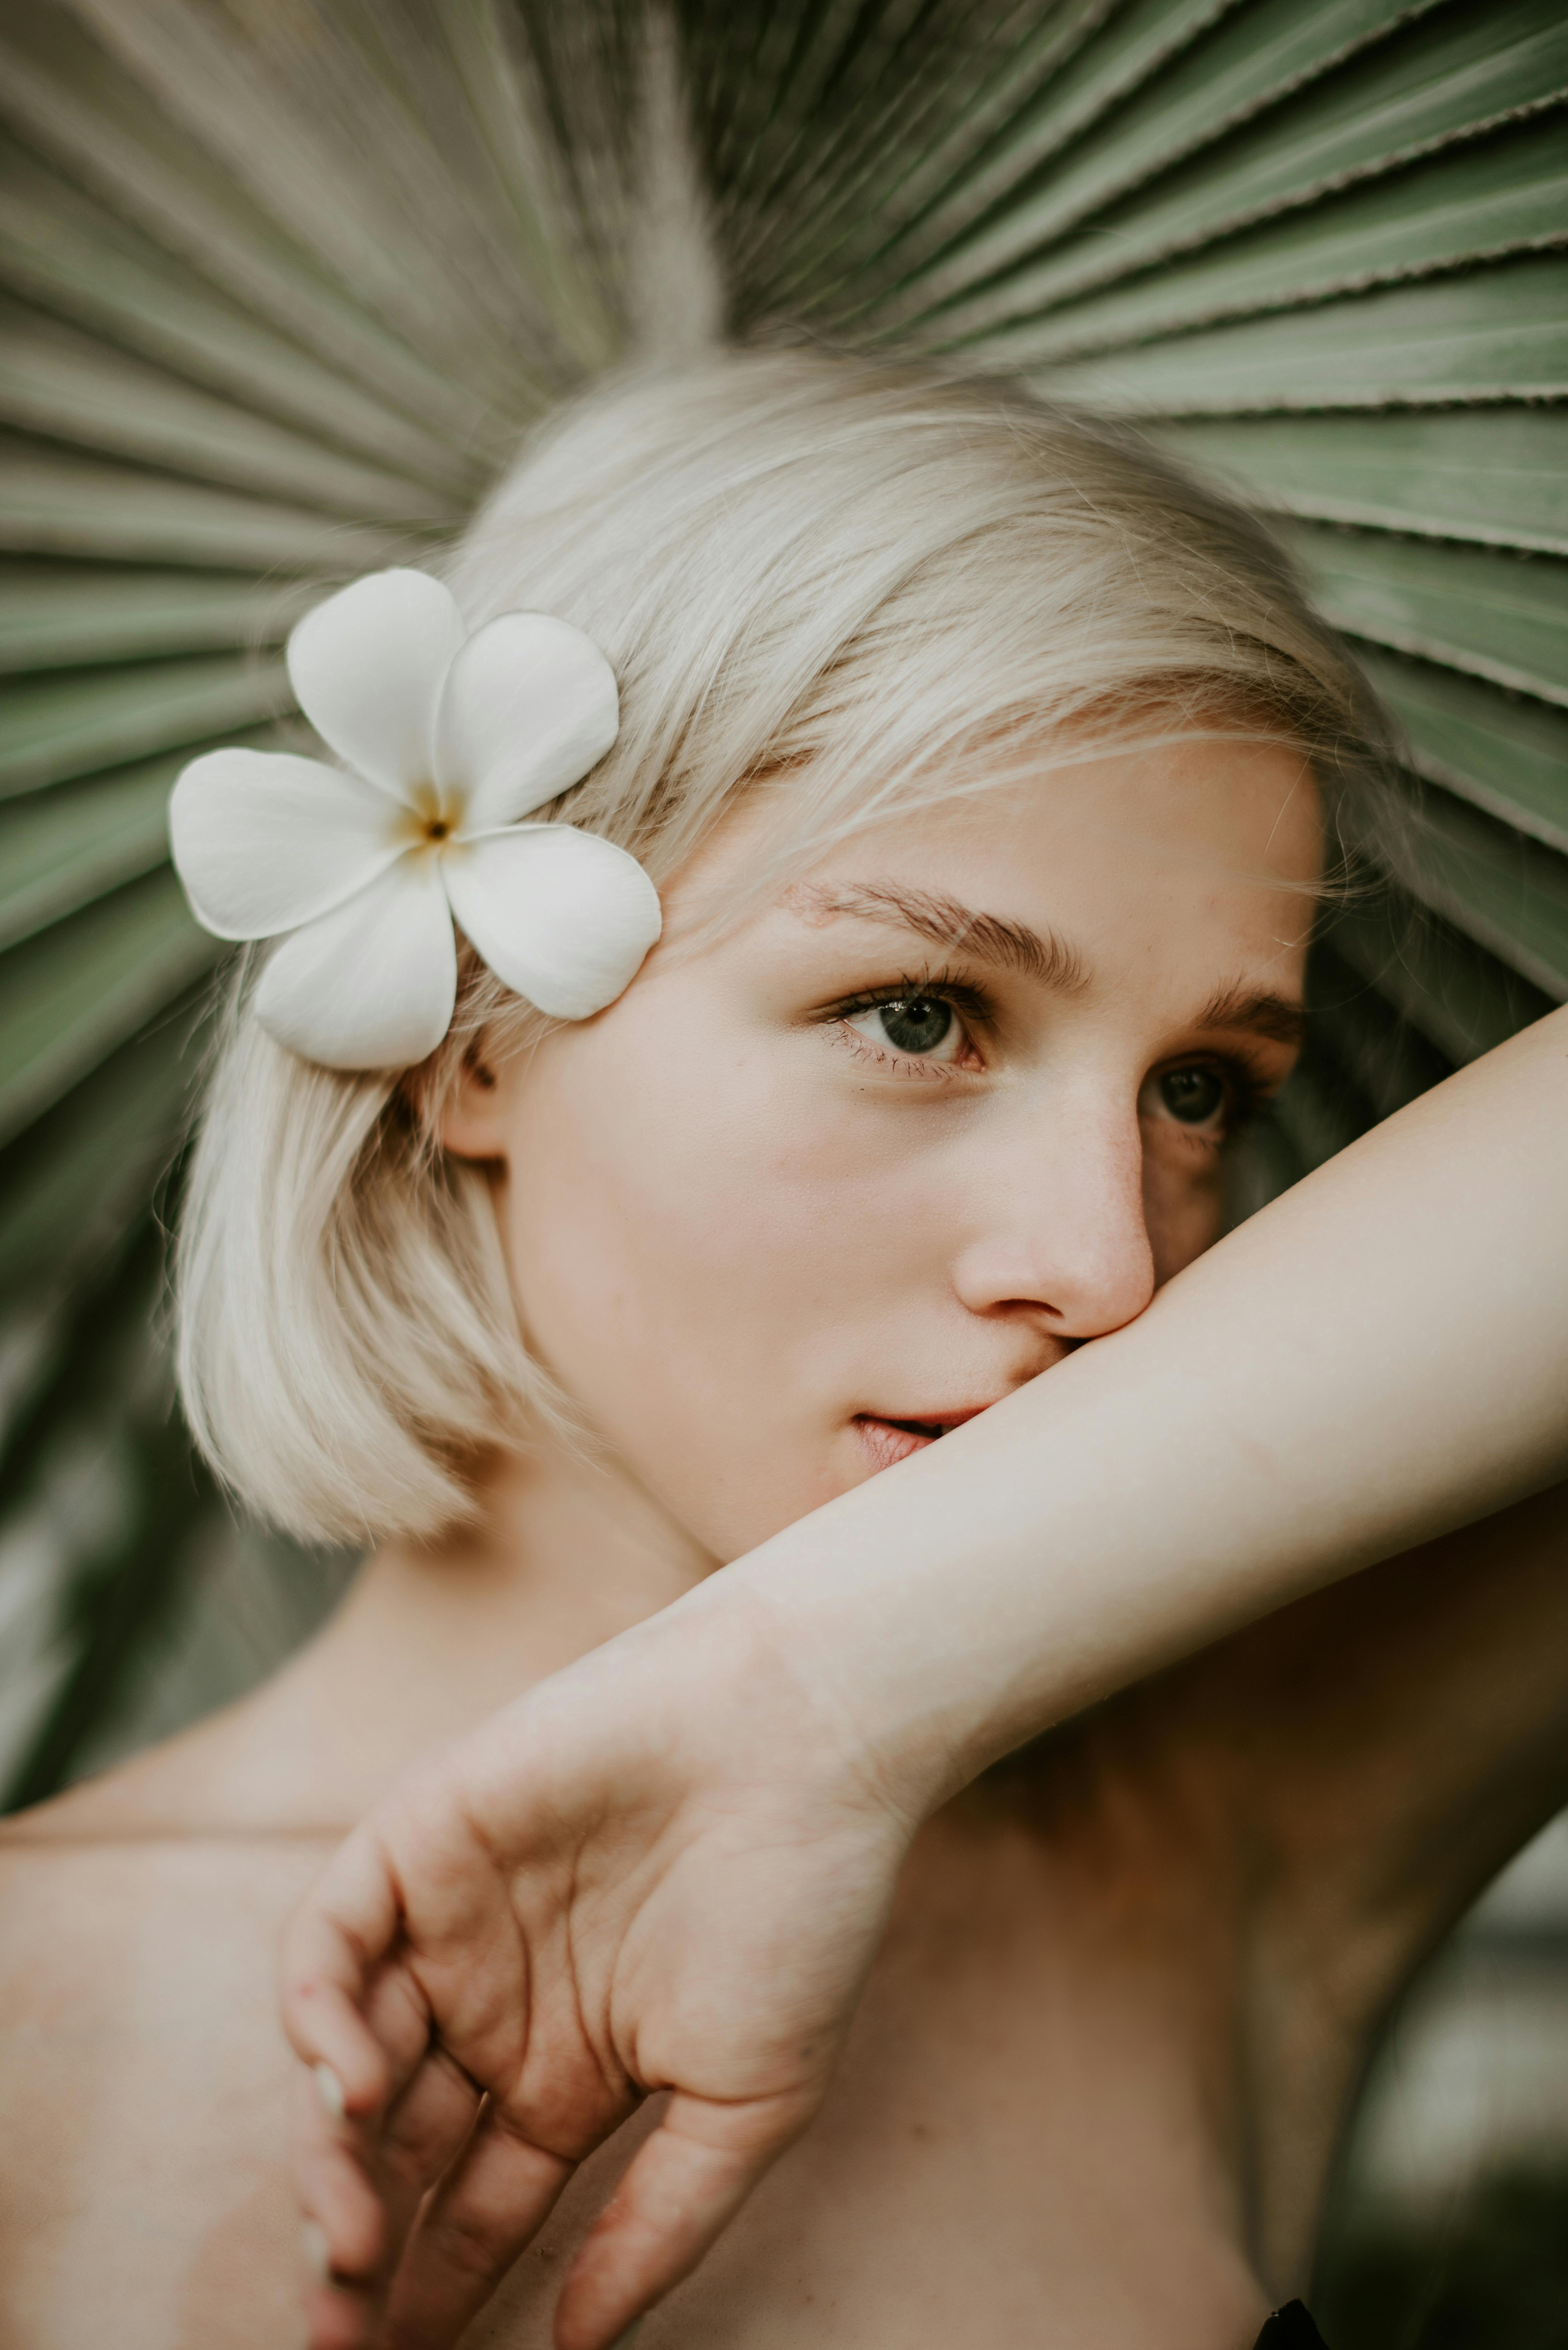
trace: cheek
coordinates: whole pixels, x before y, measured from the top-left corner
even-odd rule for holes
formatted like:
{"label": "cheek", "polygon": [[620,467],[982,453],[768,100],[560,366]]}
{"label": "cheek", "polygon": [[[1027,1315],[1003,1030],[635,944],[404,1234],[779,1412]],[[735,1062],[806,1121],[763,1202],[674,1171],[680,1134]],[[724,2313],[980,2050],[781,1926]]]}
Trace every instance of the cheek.
{"label": "cheek", "polygon": [[[917,1201],[921,1179],[907,1166],[907,1147],[853,1099],[821,1038],[714,1035],[670,1018],[628,1020],[567,1035],[540,1055],[516,1119],[503,1215],[513,1276],[529,1343],[618,1452],[701,1538],[724,1555],[815,1504],[822,1444],[843,1415],[863,1336],[908,1299],[938,1232]],[[715,1535],[708,1516],[717,1492],[746,1496],[741,1537]],[[663,1048],[671,1033],[685,1036],[679,1055]]]}
{"label": "cheek", "polygon": [[738,1284],[753,1303],[800,1273],[810,1238],[820,1232],[826,1177],[801,1127],[808,1107],[755,1066],[733,1057],[701,1080],[683,1068],[661,1074],[654,1062],[597,1068],[586,1058],[535,1097],[529,1128],[513,1154],[511,1220],[516,1273],[532,1316],[551,1294],[610,1315],[624,1341],[652,1309],[664,1327],[673,1309],[686,1321],[718,1309]]}

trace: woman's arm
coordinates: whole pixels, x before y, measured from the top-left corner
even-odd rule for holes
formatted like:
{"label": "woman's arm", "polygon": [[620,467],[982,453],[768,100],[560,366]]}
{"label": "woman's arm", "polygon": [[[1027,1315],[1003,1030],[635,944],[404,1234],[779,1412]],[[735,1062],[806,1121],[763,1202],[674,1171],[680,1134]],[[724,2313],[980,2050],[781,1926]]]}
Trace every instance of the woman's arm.
{"label": "woman's arm", "polygon": [[[368,2341],[425,2189],[441,2177],[395,2282],[400,2344],[449,2343],[535,2228],[575,2164],[655,2086],[674,2094],[568,2280],[556,2322],[561,2350],[597,2350],[697,2261],[752,2186],[815,2111],[875,1946],[897,1868],[918,1821],[990,1761],[1092,1700],[1315,1586],[1542,1487],[1568,1469],[1568,1013],[1553,1015],[1385,1123],[1174,1280],[1144,1315],[908,1463],[845,1496],[534,1692],[391,1796],[349,1840],[296,1921],[286,1954],[286,2015],[297,2053],[342,2085],[348,2118],[303,2101],[301,2187],[340,2281],[317,2294],[317,2343]],[[466,2146],[481,2090],[492,2102]]]}
{"label": "woman's arm", "polygon": [[720,1605],[749,1590],[832,1680],[893,1775],[923,1807],[1057,1718],[1297,1595],[1538,1490],[1568,1468],[1568,1010],[1564,1008],[1433,1090],[1302,1182],[1170,1282],[1142,1316],[888,1475],[852,1492],[753,1553],[692,1599]]}

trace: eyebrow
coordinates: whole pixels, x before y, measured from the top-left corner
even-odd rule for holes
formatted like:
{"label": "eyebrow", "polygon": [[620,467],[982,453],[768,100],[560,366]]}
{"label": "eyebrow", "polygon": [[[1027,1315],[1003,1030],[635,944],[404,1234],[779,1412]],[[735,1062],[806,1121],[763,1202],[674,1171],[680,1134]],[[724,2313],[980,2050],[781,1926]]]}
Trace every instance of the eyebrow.
{"label": "eyebrow", "polygon": [[[786,902],[808,920],[826,920],[844,914],[911,931],[938,945],[974,955],[999,967],[1011,968],[1064,993],[1082,993],[1091,984],[1091,972],[1078,951],[1054,932],[1041,934],[1026,924],[976,910],[943,893],[919,890],[891,882],[866,882],[840,886],[800,884],[785,893]],[[1198,1031],[1249,1031],[1295,1049],[1302,1045],[1307,1030],[1303,1003],[1272,991],[1251,990],[1238,981],[1215,992],[1193,1024]]]}
{"label": "eyebrow", "polygon": [[1199,1030],[1248,1030],[1291,1047],[1299,1047],[1305,1038],[1307,1017],[1303,1003],[1266,991],[1251,991],[1237,983],[1216,992],[1194,1024]]}
{"label": "eyebrow", "polygon": [[944,893],[918,890],[890,882],[867,882],[839,887],[801,884],[786,893],[786,902],[811,920],[847,915],[909,930],[940,946],[971,954],[996,966],[1010,968],[1054,988],[1076,993],[1088,986],[1090,974],[1079,952],[1052,931],[1042,935],[1028,925],[969,907]]}

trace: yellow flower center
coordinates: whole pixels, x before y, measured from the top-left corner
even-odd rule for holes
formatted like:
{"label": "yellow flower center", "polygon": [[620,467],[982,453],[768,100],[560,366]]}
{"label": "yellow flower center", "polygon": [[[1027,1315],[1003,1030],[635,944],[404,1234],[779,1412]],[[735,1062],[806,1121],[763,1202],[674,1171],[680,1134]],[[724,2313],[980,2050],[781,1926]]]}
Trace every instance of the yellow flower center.
{"label": "yellow flower center", "polygon": [[400,810],[395,821],[395,836],[401,846],[413,850],[439,850],[460,832],[465,806],[460,795],[440,793],[432,784],[417,786],[410,794],[410,804]]}

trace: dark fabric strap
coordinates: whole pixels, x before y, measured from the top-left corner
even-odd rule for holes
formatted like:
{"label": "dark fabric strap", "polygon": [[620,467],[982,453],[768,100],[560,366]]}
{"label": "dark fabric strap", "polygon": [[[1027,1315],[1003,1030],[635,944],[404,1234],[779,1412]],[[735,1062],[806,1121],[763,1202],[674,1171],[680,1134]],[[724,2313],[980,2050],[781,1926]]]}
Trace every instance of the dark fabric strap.
{"label": "dark fabric strap", "polygon": [[1327,2346],[1303,2303],[1296,2299],[1276,2312],[1267,2320],[1258,2339],[1255,2350],[1327,2350]]}

